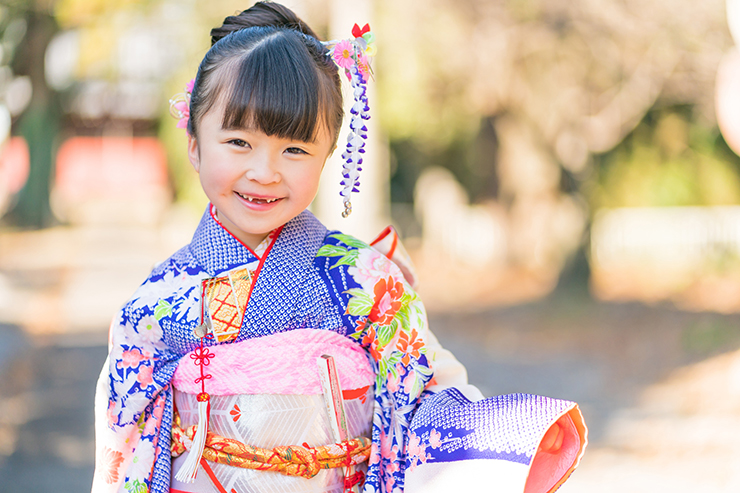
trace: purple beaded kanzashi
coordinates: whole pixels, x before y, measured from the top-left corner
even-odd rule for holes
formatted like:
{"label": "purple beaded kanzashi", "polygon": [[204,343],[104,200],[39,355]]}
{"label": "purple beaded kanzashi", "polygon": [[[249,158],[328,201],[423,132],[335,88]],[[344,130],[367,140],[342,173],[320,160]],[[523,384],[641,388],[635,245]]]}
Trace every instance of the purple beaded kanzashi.
{"label": "purple beaded kanzashi", "polygon": [[374,36],[368,24],[361,28],[356,23],[352,30],[352,38],[343,40],[325,42],[324,44],[331,48],[328,53],[340,69],[343,69],[350,81],[353,91],[354,104],[350,110],[350,131],[347,138],[346,150],[341,154],[344,161],[342,172],[343,178],[340,183],[343,188],[340,193],[345,209],[341,216],[346,218],[352,212],[351,201],[351,194],[359,191],[359,173],[362,169],[363,157],[367,136],[367,128],[364,121],[370,118],[367,96],[367,82],[372,73],[370,61],[376,52]]}
{"label": "purple beaded kanzashi", "polygon": [[347,137],[346,150],[341,154],[344,161],[342,172],[343,178],[340,184],[344,187],[340,193],[343,198],[345,209],[341,216],[346,218],[351,212],[351,202],[350,198],[352,192],[359,192],[359,173],[362,169],[363,157],[367,136],[367,128],[364,121],[370,118],[367,97],[367,86],[362,74],[356,65],[350,69],[351,79],[353,89],[354,103],[350,111],[350,131]]}

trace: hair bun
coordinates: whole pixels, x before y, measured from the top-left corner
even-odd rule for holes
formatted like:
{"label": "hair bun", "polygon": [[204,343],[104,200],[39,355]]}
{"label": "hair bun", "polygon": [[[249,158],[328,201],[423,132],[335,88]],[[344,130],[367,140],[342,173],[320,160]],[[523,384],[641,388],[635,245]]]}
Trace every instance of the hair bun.
{"label": "hair bun", "polygon": [[221,27],[211,29],[212,45],[224,37],[231,33],[245,28],[261,26],[264,27],[281,27],[293,29],[311,37],[318,39],[318,37],[311,28],[306,25],[293,11],[282,5],[277,3],[267,2],[260,1],[248,9],[242,12],[237,15],[226,17]]}

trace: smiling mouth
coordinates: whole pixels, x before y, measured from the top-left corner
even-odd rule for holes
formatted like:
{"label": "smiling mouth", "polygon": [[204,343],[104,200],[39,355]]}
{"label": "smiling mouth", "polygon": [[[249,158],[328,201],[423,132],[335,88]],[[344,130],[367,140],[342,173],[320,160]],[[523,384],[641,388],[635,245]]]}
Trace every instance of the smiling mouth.
{"label": "smiling mouth", "polygon": [[265,204],[274,203],[282,198],[261,198],[253,197],[239,193],[240,192],[235,192],[238,196],[251,203],[261,204]]}

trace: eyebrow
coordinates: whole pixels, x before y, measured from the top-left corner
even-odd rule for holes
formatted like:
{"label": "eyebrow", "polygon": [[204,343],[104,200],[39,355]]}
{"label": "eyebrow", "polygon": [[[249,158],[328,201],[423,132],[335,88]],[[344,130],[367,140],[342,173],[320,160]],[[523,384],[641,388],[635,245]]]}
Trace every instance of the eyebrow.
{"label": "eyebrow", "polygon": [[266,135],[271,136],[275,136],[278,138],[288,141],[305,143],[306,144],[318,145],[318,132],[315,132],[314,138],[310,140],[304,140],[287,136],[281,137],[276,133],[271,134],[267,134],[264,130],[260,129],[253,125],[247,126],[224,126],[223,123],[220,129],[222,131],[236,131],[240,130],[253,133],[260,132]]}

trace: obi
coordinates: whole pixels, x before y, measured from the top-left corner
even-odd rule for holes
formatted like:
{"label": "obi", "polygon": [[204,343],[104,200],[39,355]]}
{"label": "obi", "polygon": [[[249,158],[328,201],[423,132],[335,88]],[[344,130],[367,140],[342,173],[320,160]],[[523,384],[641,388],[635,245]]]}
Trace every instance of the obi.
{"label": "obi", "polygon": [[[187,355],[182,358],[173,379],[175,411],[172,447],[173,454],[171,491],[195,493],[305,492],[343,492],[345,481],[352,480],[361,486],[369,452],[374,400],[374,374],[366,352],[355,342],[337,333],[324,330],[300,329],[244,341],[210,346],[210,359],[206,372],[212,376],[203,382],[210,397],[208,437],[194,483],[179,482],[174,476],[188,456],[195,426],[198,421],[197,396],[202,391],[200,370]],[[326,354],[334,358],[342,393],[349,439],[337,445],[322,391],[316,359]],[[354,478],[348,478],[346,472],[350,463]]]}

